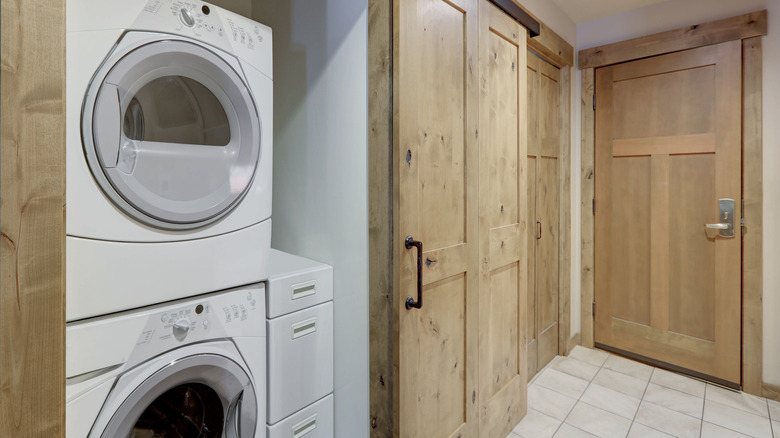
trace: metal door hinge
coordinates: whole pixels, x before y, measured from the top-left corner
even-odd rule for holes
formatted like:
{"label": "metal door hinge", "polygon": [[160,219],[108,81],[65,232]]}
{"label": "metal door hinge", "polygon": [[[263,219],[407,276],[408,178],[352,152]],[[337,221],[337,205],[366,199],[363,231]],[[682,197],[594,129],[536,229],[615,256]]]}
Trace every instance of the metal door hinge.
{"label": "metal door hinge", "polygon": [[741,217],[741,223],[743,226],[745,222],[745,218],[744,214],[745,210],[744,203],[744,199],[741,199],[740,211]]}
{"label": "metal door hinge", "polygon": [[744,199],[741,199],[741,206],[740,211],[741,215],[740,222],[740,226],[741,234],[744,235],[745,231],[745,226],[744,207]]}

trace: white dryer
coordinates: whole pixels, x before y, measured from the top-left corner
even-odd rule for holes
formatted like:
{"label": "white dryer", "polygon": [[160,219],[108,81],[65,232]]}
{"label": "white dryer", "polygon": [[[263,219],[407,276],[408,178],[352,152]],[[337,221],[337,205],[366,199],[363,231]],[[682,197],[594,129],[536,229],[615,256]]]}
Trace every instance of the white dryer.
{"label": "white dryer", "polygon": [[264,284],[258,284],[232,290],[68,324],[66,331],[66,437],[71,438],[93,438],[177,436],[211,438],[265,438],[266,343],[265,338]]}
{"label": "white dryer", "polygon": [[67,128],[66,259],[67,321],[77,320],[260,281],[266,279],[271,230],[272,133],[272,29],[207,3],[189,0],[70,0],[67,5]]}

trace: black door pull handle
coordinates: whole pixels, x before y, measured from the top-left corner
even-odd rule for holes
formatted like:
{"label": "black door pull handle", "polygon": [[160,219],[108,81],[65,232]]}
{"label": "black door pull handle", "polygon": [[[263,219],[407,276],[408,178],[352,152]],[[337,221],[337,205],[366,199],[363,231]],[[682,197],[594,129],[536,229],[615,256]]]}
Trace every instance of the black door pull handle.
{"label": "black door pull handle", "polygon": [[538,232],[536,238],[537,240],[541,239],[542,235],[542,225],[540,221],[537,221],[537,226]]}
{"label": "black door pull handle", "polygon": [[422,255],[423,251],[422,242],[414,240],[412,236],[407,236],[405,240],[405,245],[406,249],[410,249],[413,247],[417,247],[417,298],[416,302],[412,296],[408,296],[405,303],[407,311],[412,308],[420,309],[422,306],[422,263]]}

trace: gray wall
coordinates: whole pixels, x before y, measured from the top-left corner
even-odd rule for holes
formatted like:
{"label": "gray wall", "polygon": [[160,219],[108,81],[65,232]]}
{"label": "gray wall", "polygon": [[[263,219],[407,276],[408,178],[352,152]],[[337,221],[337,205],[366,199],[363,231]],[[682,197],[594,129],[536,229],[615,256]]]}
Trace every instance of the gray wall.
{"label": "gray wall", "polygon": [[206,0],[206,1],[236,13],[247,17],[251,17],[252,4],[252,0]]}
{"label": "gray wall", "polygon": [[270,1],[252,0],[253,19],[273,27],[274,49],[274,113],[273,247],[285,251],[334,265],[335,361],[335,436],[347,438],[367,437],[369,432],[368,388],[368,257],[367,146],[367,0],[278,0]]}

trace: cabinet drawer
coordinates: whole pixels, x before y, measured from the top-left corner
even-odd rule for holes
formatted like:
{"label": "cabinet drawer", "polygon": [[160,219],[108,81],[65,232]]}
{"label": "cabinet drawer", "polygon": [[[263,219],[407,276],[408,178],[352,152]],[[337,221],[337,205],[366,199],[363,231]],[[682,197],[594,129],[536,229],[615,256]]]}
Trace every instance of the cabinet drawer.
{"label": "cabinet drawer", "polygon": [[333,395],[331,394],[311,405],[291,415],[283,420],[272,426],[267,426],[267,438],[332,438],[334,433],[333,416]]}
{"label": "cabinet drawer", "polygon": [[271,273],[268,280],[267,296],[267,318],[273,318],[332,300],[333,296],[333,274],[331,266],[300,257],[291,255],[280,251],[272,250],[271,255]]}
{"label": "cabinet drawer", "polygon": [[267,321],[268,351],[268,424],[273,424],[330,393],[333,389],[333,305],[331,301],[320,305]]}

